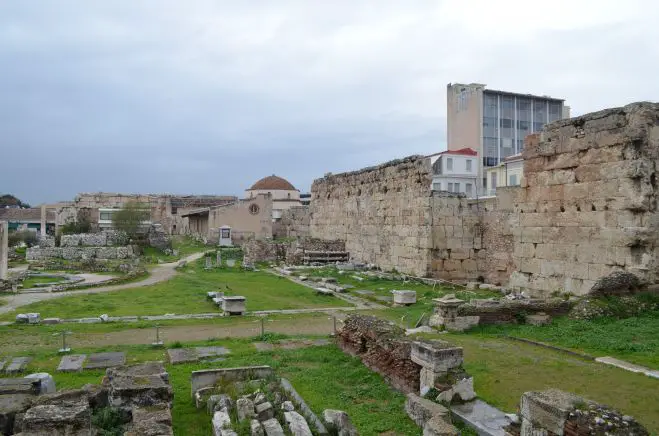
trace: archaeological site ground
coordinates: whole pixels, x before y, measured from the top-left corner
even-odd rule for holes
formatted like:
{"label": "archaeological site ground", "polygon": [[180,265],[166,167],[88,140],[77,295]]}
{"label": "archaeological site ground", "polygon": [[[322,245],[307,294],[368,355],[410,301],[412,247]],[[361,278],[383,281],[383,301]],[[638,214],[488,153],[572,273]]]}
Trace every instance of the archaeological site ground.
{"label": "archaeological site ground", "polygon": [[[525,140],[522,185],[498,188],[495,196],[477,198],[433,189],[431,160],[417,155],[342,174],[325,174],[312,184],[310,205],[286,195],[276,201],[263,189],[288,190],[290,184],[275,176],[253,186],[250,198],[82,193],[71,202],[47,205],[31,212],[41,224],[37,233],[26,227],[9,231],[10,218],[0,224],[0,432],[4,435],[458,435],[642,435],[659,433],[659,185],[659,103],[638,103],[552,123]],[[112,214],[139,202],[149,217],[134,235],[114,228]]]}

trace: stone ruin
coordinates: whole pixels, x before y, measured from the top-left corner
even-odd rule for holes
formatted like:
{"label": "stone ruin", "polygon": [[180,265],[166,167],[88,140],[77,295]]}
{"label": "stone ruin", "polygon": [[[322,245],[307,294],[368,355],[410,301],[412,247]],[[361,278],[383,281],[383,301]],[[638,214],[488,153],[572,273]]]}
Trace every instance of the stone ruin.
{"label": "stone ruin", "polygon": [[403,330],[385,321],[370,316],[350,315],[338,335],[338,345],[347,353],[358,356],[366,366],[382,375],[393,387],[407,395],[405,409],[409,417],[422,428],[424,436],[456,436],[460,433],[453,425],[453,419],[459,419],[476,430],[479,434],[535,436],[566,435],[582,436],[591,435],[647,435],[648,431],[632,418],[610,408],[565,392],[553,389],[542,392],[526,392],[522,397],[519,415],[505,413],[476,398],[472,379],[463,368],[463,349],[441,340],[412,340],[403,336]]}
{"label": "stone ruin", "polygon": [[262,240],[254,239],[246,241],[243,245],[246,262],[252,264],[259,262],[284,262],[290,265],[318,265],[333,264],[339,262],[345,262],[349,260],[350,254],[346,250],[344,241],[336,240],[323,240],[315,238],[305,237],[301,237],[293,241]]}
{"label": "stone ruin", "polygon": [[659,283],[657,264],[657,163],[659,159],[659,103],[636,103],[624,107],[610,109],[552,123],[544,127],[542,133],[526,136],[523,153],[524,173],[521,186],[497,188],[496,197],[470,200],[459,194],[432,191],[430,159],[415,156],[356,171],[326,176],[313,182],[309,229],[310,237],[341,241],[354,260],[421,277],[433,277],[460,282],[479,280],[525,291],[534,297],[547,297],[557,291],[579,296],[588,294],[598,281],[618,270],[633,274],[646,283]]}
{"label": "stone ruin", "polygon": [[225,316],[243,315],[246,311],[246,297],[242,296],[230,296],[224,295],[224,292],[217,291],[219,292],[207,292],[207,298],[209,299],[220,308]]}
{"label": "stone ruin", "polygon": [[456,401],[462,402],[472,400],[475,396],[473,389],[473,380],[462,367],[463,359],[463,350],[444,341],[437,340],[429,341],[415,341],[406,337],[404,330],[388,322],[372,316],[350,315],[345,321],[338,335],[338,346],[349,354],[358,356],[367,367],[380,374],[393,386],[402,392],[426,395],[432,391],[437,401],[449,403]]}
{"label": "stone ruin", "polygon": [[36,436],[54,435],[83,436],[98,434],[103,430],[112,431],[121,430],[125,436],[162,436],[173,435],[171,412],[173,394],[168,375],[161,362],[153,362],[108,369],[101,385],[86,385],[81,389],[57,391],[51,377],[46,374],[38,374],[21,379],[0,379],[0,433],[7,435]]}
{"label": "stone ruin", "polygon": [[567,435],[576,436],[597,435],[601,436],[610,435],[629,435],[644,436],[649,434],[647,430],[636,421],[633,417],[623,414],[616,410],[570,393],[554,389],[539,392],[527,392],[522,395],[520,406],[521,423],[509,426],[506,430],[511,436],[524,435]]}
{"label": "stone ruin", "polygon": [[111,231],[104,231],[96,233],[65,235],[61,235],[59,247],[55,246],[55,239],[48,237],[41,240],[38,247],[32,247],[27,249],[26,254],[26,259],[32,261],[38,260],[59,259],[71,260],[108,259],[128,259],[136,257],[137,254],[121,232]]}
{"label": "stone ruin", "polygon": [[236,436],[238,429],[248,429],[251,436],[283,436],[287,434],[302,436],[337,434],[343,436],[357,436],[358,433],[346,412],[330,409],[325,409],[321,420],[316,416],[293,387],[288,380],[276,377],[270,366],[256,366],[193,371],[191,381],[191,393],[198,409],[206,409],[212,418],[213,432],[214,436]]}
{"label": "stone ruin", "polygon": [[544,319],[548,324],[552,316],[567,315],[574,305],[574,301],[562,298],[542,299],[523,298],[517,299],[473,299],[468,302],[458,298],[453,294],[448,294],[440,298],[432,299],[435,305],[433,314],[429,320],[429,326],[441,328],[452,331],[464,331],[478,325],[525,322],[532,324]]}

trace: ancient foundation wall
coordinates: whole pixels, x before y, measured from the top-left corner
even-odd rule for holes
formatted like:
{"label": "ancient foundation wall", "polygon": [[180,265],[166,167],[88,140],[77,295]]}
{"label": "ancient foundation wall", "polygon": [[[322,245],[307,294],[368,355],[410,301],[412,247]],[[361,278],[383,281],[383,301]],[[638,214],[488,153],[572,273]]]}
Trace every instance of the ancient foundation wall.
{"label": "ancient foundation wall", "polygon": [[272,224],[272,229],[273,237],[278,238],[304,238],[310,236],[310,226],[311,216],[309,206],[294,206],[282,212],[280,220]]}
{"label": "ancient foundation wall", "polygon": [[347,353],[358,356],[367,367],[383,376],[392,386],[403,392],[419,392],[421,366],[411,360],[411,353],[412,341],[404,337],[403,330],[385,321],[371,316],[349,316],[338,335],[338,346]]}
{"label": "ancient foundation wall", "polygon": [[136,257],[131,245],[121,247],[53,247],[47,248],[33,247],[26,249],[26,259],[31,261],[34,260],[41,260],[54,259],[58,258],[68,260],[105,259],[126,259]]}
{"label": "ancient foundation wall", "polygon": [[527,137],[524,153],[524,186],[498,195],[498,210],[518,215],[518,224],[513,228],[514,236],[513,258],[516,270],[510,278],[510,286],[527,289],[542,296],[555,290],[581,295],[587,293],[598,278],[605,276],[616,270],[626,270],[650,282],[659,280],[657,269],[658,226],[656,173],[659,156],[659,103],[638,103],[621,108],[610,109],[549,124],[542,133]]}
{"label": "ancient foundation wall", "polygon": [[431,211],[430,202],[431,172],[430,161],[420,156],[412,156],[407,158],[353,172],[326,176],[313,182],[312,190],[310,233],[312,237],[330,240],[340,239],[345,241],[346,249],[354,260],[375,264],[386,270],[396,269],[402,272],[417,275],[426,275],[431,255]]}

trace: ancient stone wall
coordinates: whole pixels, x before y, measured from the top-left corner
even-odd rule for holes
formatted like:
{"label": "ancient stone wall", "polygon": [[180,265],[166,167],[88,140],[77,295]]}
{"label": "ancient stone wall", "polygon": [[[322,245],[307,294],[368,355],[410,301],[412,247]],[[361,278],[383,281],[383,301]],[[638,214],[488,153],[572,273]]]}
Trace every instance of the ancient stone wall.
{"label": "ancient stone wall", "polygon": [[132,246],[117,247],[84,247],[55,247],[49,248],[31,247],[26,250],[26,259],[31,261],[34,260],[41,260],[54,259],[58,258],[68,260],[105,259],[126,259],[136,257]]}
{"label": "ancient stone wall", "polygon": [[587,293],[598,279],[620,269],[627,270],[650,282],[659,280],[657,269],[658,225],[656,168],[659,157],[659,103],[637,103],[620,108],[610,109],[550,124],[539,134],[528,136],[523,154],[525,178],[523,187],[513,188],[498,196],[498,210],[518,215],[518,224],[513,228],[514,236],[513,258],[516,270],[510,278],[510,286],[531,290],[535,294],[546,295],[553,291],[562,291],[580,295]]}
{"label": "ancient stone wall", "polygon": [[375,264],[386,270],[396,269],[413,275],[425,275],[430,264],[431,240],[431,211],[430,202],[431,172],[430,161],[420,156],[412,156],[407,158],[364,169],[359,171],[327,176],[316,180],[312,185],[311,217],[310,232],[312,237],[329,240],[338,239],[345,241],[346,249],[354,260]]}
{"label": "ancient stone wall", "polygon": [[311,216],[309,206],[295,206],[283,211],[282,210],[281,218],[277,222],[273,223],[272,228],[273,237],[278,238],[304,238],[310,236],[310,226]]}
{"label": "ancient stone wall", "polygon": [[411,360],[411,353],[412,341],[405,337],[402,329],[380,319],[370,316],[353,315],[347,318],[338,336],[338,346],[348,353],[359,356],[364,364],[372,370],[381,374],[395,388],[404,392],[419,392],[421,366]]}

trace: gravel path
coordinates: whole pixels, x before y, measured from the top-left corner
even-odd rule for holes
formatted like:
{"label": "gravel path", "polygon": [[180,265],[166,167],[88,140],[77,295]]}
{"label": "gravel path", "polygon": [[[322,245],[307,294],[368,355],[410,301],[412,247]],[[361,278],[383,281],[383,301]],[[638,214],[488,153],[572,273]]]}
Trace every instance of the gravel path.
{"label": "gravel path", "polygon": [[[14,310],[22,306],[41,301],[67,296],[87,294],[93,294],[146,286],[169,280],[176,274],[175,268],[180,261],[175,262],[160,264],[152,268],[150,276],[142,281],[112,286],[100,287],[81,290],[52,293],[32,293],[18,294],[7,297],[4,297],[6,304],[0,307],[0,314],[6,313]],[[188,262],[194,261],[202,257],[204,253],[195,253],[183,259]]]}

